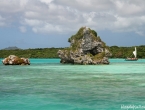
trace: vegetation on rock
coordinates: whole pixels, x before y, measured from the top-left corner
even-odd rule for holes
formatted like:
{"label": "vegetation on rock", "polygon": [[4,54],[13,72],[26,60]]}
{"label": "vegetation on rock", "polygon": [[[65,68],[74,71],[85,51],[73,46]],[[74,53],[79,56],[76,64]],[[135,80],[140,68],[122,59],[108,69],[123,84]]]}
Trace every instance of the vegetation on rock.
{"label": "vegetation on rock", "polygon": [[64,50],[60,50],[59,49],[58,54],[61,59],[61,62],[64,63],[68,63],[85,64],[109,64],[108,58],[107,58],[109,54],[106,54],[107,52],[110,53],[107,46],[106,45],[101,39],[98,35],[97,37],[97,32],[87,27],[81,27],[78,32],[74,35],[71,36],[68,40],[69,43],[70,41],[70,47],[68,48],[62,49]]}

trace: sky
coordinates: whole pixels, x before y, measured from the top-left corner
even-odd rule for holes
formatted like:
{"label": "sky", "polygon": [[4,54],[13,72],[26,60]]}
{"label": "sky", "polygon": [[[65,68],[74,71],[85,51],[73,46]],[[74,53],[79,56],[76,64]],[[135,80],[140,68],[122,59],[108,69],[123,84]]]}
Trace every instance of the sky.
{"label": "sky", "polygon": [[0,0],[0,50],[7,47],[16,46],[21,49],[36,48],[66,47],[70,46],[67,39],[78,32],[79,28],[86,26],[96,31],[98,35],[108,46],[134,46],[145,45],[145,0]]}

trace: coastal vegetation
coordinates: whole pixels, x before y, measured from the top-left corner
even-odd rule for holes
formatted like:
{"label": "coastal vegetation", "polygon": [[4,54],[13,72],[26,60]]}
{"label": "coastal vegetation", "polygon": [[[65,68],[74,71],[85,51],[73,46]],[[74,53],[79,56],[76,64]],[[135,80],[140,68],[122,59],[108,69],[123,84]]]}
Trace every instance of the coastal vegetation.
{"label": "coastal vegetation", "polygon": [[53,48],[43,48],[29,49],[22,49],[8,50],[0,50],[0,58],[5,58],[10,55],[15,55],[20,57],[31,58],[58,58],[57,52],[59,49],[63,49],[61,48],[55,48],[51,47]]}
{"label": "coastal vegetation", "polygon": [[[109,49],[112,54],[113,55],[109,58],[122,58],[131,57],[133,55],[132,51],[133,53],[134,49],[135,46],[129,47],[124,47],[112,46],[110,47],[109,48]],[[141,46],[136,46],[137,50],[137,58],[145,58],[145,45],[139,45]]]}
{"label": "coastal vegetation", "polygon": [[[57,54],[58,50],[63,49],[65,48],[36,48],[34,49],[23,49],[7,50],[0,50],[0,58],[5,58],[10,55],[16,55],[21,57],[30,58],[59,58]],[[109,58],[123,58],[130,57],[132,55],[132,51],[134,51],[134,48],[135,46],[127,47],[111,46],[110,45],[109,49],[112,54],[113,55]],[[141,46],[136,46],[137,47],[137,57],[140,58],[145,58],[145,45],[139,45]]]}

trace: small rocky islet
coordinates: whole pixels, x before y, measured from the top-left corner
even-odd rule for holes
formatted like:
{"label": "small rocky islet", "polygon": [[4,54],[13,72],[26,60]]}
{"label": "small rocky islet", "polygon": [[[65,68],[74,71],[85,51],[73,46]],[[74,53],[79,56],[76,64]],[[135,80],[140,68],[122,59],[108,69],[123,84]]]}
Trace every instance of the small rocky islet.
{"label": "small rocky islet", "polygon": [[70,41],[70,47],[66,48],[62,49],[64,50],[59,50],[57,53],[61,60],[61,61],[59,62],[68,64],[69,63],[73,64],[90,65],[107,64],[109,64],[109,60],[108,58],[112,55],[109,51],[109,49],[107,45],[103,42],[99,36],[97,36],[97,32],[94,31],[87,27],[81,27],[78,32],[74,35],[71,36],[68,40],[69,43]]}
{"label": "small rocky islet", "polygon": [[3,59],[2,62],[4,65],[30,65],[30,62],[28,58],[20,58],[17,56],[13,55],[9,55],[8,57]]}

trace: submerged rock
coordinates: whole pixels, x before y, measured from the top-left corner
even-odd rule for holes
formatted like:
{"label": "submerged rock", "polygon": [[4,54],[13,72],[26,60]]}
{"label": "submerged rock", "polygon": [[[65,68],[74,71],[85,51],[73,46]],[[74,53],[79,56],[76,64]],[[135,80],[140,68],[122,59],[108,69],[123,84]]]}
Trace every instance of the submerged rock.
{"label": "submerged rock", "polygon": [[71,36],[68,41],[70,42],[70,47],[65,49],[61,50],[58,51],[58,55],[61,59],[60,63],[64,63],[81,64],[88,65],[105,64],[109,64],[109,62],[108,57],[112,55],[109,51],[108,47],[106,45],[100,38],[95,31],[90,29],[91,28],[86,27],[82,27],[76,34],[76,35]]}
{"label": "submerged rock", "polygon": [[11,55],[6,58],[2,60],[2,63],[5,65],[30,65],[30,62],[28,58],[18,58],[20,57],[13,55]]}

